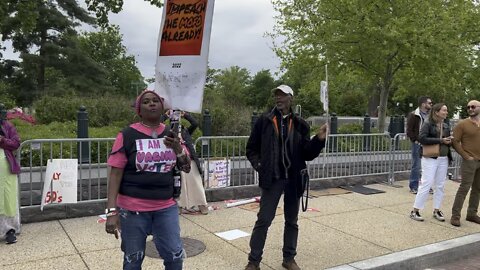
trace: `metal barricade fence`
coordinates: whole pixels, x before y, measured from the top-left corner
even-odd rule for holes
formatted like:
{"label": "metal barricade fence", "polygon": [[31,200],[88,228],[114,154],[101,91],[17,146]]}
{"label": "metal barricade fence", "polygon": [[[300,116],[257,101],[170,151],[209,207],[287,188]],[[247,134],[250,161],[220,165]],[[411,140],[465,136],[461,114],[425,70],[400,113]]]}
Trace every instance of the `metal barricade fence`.
{"label": "metal barricade fence", "polygon": [[[21,207],[26,208],[40,205],[42,188],[45,176],[46,164],[48,159],[79,159],[78,178],[78,202],[87,201],[105,200],[107,196],[107,160],[113,144],[114,138],[89,138],[83,139],[73,138],[71,139],[43,139],[26,141],[21,144],[17,152],[17,156],[22,168],[19,179]],[[329,135],[324,151],[316,159],[307,162],[311,180],[326,179],[335,179],[359,176],[384,175],[385,182],[394,183],[396,174],[409,172],[411,167],[411,157],[410,142],[404,134],[397,134],[392,140],[388,134],[333,134]],[[246,157],[246,146],[249,136],[212,136],[198,138],[195,142],[196,151],[203,168],[203,177],[206,189],[212,189],[226,187],[235,187],[259,184],[257,174]],[[452,150],[454,159],[449,168],[453,178],[459,178],[459,165],[462,158]],[[88,152],[85,157],[84,147],[79,147],[80,143],[88,143]]]}
{"label": "metal barricade fence", "polygon": [[241,186],[257,184],[258,182],[257,176],[246,156],[246,145],[248,140],[248,136],[209,136],[207,137],[199,137],[195,142],[197,154],[202,164],[203,170],[203,177],[206,189],[213,188],[218,188],[232,186]]}
{"label": "metal barricade fence", "polygon": [[316,159],[307,163],[309,168],[310,179],[332,179],[346,177],[350,177],[366,175],[380,175],[389,173],[389,160],[390,138],[387,134],[379,133],[377,134],[332,134],[328,136],[327,144],[325,148],[326,152],[321,153]]}
{"label": "metal barricade fence", "polygon": [[[71,139],[40,139],[23,141],[17,151],[17,159],[21,166],[21,172],[19,176],[19,191],[20,204],[22,208],[27,208],[31,206],[37,206],[41,204],[41,200],[43,185],[45,179],[45,175],[47,160],[52,159],[79,159],[78,174],[78,202],[85,201],[105,200],[107,196],[106,192],[107,180],[107,167],[106,162],[111,150],[114,138],[87,138],[83,139],[73,138]],[[85,153],[85,147],[81,147],[82,144],[88,144],[88,153]]]}
{"label": "metal barricade fence", "polygon": [[[349,176],[384,174],[388,175],[390,167],[390,160],[389,153],[391,141],[389,135],[381,133],[382,134],[339,134],[329,135],[325,149],[327,153],[323,154],[308,163],[309,171],[311,179],[339,178]],[[195,143],[197,153],[203,163],[205,185],[207,189],[230,186],[238,186],[258,184],[258,176],[250,164],[246,156],[245,150],[248,136],[228,136],[216,137],[199,137]],[[221,178],[225,181],[220,183],[215,178]]]}

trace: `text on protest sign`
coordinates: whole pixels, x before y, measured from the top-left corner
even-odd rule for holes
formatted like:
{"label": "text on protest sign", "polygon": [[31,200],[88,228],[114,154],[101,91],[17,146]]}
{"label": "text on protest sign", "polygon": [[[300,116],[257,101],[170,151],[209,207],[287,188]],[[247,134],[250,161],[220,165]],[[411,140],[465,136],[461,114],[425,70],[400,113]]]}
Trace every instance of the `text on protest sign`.
{"label": "text on protest sign", "polygon": [[155,84],[154,91],[158,93],[164,100],[165,108],[199,113],[202,111],[203,95],[206,78],[209,47],[213,13],[214,0],[165,0],[164,5],[161,24],[157,44],[157,58],[155,68]]}
{"label": "text on protest sign", "polygon": [[207,3],[207,0],[197,0],[187,1],[168,1],[166,7],[166,16],[161,39],[160,52],[159,56],[186,55],[200,55],[201,52]]}
{"label": "text on protest sign", "polygon": [[50,204],[71,203],[77,203],[77,186],[78,164],[78,159],[53,159],[47,161],[47,167],[45,175],[45,180],[42,195],[41,210],[43,210],[44,205]]}
{"label": "text on protest sign", "polygon": [[205,161],[205,172],[206,170],[205,176],[207,179],[209,188],[226,187],[230,186],[230,170],[231,172],[230,163],[230,159],[219,159],[217,160],[211,160]]}
{"label": "text on protest sign", "polygon": [[142,139],[136,140],[136,160],[135,164],[138,172],[141,171],[151,172],[164,173],[168,172],[172,170],[176,164],[176,155],[172,149],[166,147],[164,143],[164,137],[159,139]]}

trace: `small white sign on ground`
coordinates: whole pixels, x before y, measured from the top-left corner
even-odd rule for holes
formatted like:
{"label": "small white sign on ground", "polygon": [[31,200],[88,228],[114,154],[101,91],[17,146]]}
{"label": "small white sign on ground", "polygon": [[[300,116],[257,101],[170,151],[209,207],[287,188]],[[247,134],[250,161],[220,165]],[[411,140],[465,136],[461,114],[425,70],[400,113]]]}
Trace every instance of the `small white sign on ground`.
{"label": "small white sign on ground", "polygon": [[226,232],[214,233],[218,236],[229,241],[237,239],[243,237],[249,236],[250,234],[246,232],[236,229],[235,230],[225,231]]}

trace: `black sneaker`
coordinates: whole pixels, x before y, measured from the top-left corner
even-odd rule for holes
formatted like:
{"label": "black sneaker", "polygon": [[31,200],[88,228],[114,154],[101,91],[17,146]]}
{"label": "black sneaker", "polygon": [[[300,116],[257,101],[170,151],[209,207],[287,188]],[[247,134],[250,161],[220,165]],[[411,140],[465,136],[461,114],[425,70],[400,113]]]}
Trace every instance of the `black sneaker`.
{"label": "black sneaker", "polygon": [[410,189],[410,193],[413,194],[417,194],[417,190],[415,189]]}
{"label": "black sneaker", "polygon": [[12,229],[10,230],[6,233],[6,244],[12,244],[17,242],[17,239],[15,234],[15,230]]}
{"label": "black sneaker", "polygon": [[420,214],[418,211],[411,211],[410,216],[410,218],[416,221],[424,221],[424,219]]}
{"label": "black sneaker", "polygon": [[434,211],[433,213],[433,217],[439,221],[444,222],[445,220],[445,218],[443,212],[442,213],[439,209],[438,211]]}

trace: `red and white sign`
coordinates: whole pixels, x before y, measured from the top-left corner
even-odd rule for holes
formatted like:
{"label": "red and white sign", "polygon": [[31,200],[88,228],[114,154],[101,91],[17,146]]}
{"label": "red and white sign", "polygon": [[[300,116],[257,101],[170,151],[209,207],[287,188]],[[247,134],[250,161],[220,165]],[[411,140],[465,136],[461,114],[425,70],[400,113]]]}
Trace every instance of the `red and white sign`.
{"label": "red and white sign", "polygon": [[214,4],[214,0],[166,0],[164,6],[162,19],[158,41],[158,51],[155,72],[155,90],[165,101],[172,109],[200,113],[202,108],[203,94],[206,78],[209,47]]}
{"label": "red and white sign", "polygon": [[49,204],[72,203],[77,203],[77,186],[78,164],[78,159],[53,159],[47,161],[47,167],[45,175],[45,180],[43,188],[41,206],[42,212],[44,206]]}

